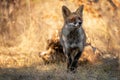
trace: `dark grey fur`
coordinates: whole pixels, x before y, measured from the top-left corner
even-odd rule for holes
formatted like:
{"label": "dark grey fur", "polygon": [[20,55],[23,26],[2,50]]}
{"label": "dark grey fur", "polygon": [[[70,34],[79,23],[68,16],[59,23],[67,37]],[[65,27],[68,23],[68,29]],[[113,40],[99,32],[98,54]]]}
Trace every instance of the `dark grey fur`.
{"label": "dark grey fur", "polygon": [[[82,22],[83,24],[82,17],[83,9],[83,5],[81,5],[75,12],[71,12],[66,6],[63,6],[62,9],[64,20],[64,25],[61,32],[60,38],[60,42],[63,48],[63,50],[66,56],[67,62],[67,69],[70,71],[75,71],[75,70],[77,67],[78,59],[79,59],[81,55],[83,50],[84,50],[84,48],[86,41],[86,36],[84,31],[82,27]],[[74,19],[74,21],[69,21],[69,20],[71,17],[71,15]]]}

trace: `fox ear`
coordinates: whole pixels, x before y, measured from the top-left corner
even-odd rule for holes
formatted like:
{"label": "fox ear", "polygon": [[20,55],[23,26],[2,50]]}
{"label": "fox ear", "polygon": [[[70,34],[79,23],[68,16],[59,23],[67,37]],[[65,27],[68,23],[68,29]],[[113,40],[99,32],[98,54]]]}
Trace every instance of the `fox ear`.
{"label": "fox ear", "polygon": [[62,13],[65,20],[66,18],[67,17],[71,14],[71,12],[66,6],[62,6]]}
{"label": "fox ear", "polygon": [[76,14],[77,12],[82,18],[83,12],[84,5],[82,5],[76,10]]}

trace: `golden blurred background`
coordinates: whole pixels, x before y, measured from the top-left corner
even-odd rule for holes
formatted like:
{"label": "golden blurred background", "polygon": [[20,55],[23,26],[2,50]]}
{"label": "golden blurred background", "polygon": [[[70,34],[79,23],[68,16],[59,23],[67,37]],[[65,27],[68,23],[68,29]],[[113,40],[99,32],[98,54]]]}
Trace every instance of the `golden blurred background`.
{"label": "golden blurred background", "polygon": [[[120,0],[0,0],[0,80],[120,80]],[[76,74],[67,73],[66,70],[65,56],[59,52],[60,45],[59,44],[59,33],[63,25],[63,19],[61,7],[65,4],[71,11],[75,11],[82,3],[84,5],[83,18],[83,27],[87,36],[87,43],[89,43],[92,45],[90,46],[85,47],[85,51],[80,59],[83,62],[79,62],[80,64],[77,71],[79,72],[75,73]],[[92,65],[88,63],[86,65],[86,58],[90,63],[91,61]],[[91,46],[92,46],[96,49],[95,53],[94,51]],[[62,57],[62,64],[60,61]],[[48,63],[51,62],[51,64],[45,64]],[[58,49],[56,49],[56,45],[57,47]]]}
{"label": "golden blurred background", "polygon": [[[63,19],[61,9],[62,6],[65,5],[72,11],[73,11],[80,6],[78,5],[84,4],[84,13],[83,18],[84,20],[83,27],[86,33],[87,37],[87,42],[101,51],[105,53],[111,53],[115,55],[119,56],[120,50],[120,1],[118,0],[0,0],[0,58],[1,56],[0,61],[1,66],[11,66],[11,64],[24,66],[23,65],[25,64],[19,64],[20,62],[24,62],[28,61],[28,63],[37,62],[39,57],[36,55],[40,52],[45,50],[47,45],[47,40],[55,38],[55,39],[58,38],[59,40],[59,32],[63,25]],[[26,58],[26,55],[30,55],[28,56]]]}

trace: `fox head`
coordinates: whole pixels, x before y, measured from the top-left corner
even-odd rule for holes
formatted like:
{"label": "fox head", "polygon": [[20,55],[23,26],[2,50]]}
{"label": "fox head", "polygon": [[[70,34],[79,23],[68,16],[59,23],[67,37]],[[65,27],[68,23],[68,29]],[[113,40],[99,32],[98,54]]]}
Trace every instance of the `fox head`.
{"label": "fox head", "polygon": [[64,22],[66,28],[77,28],[81,27],[81,26],[83,22],[82,15],[83,17],[83,11],[84,5],[81,5],[75,12],[71,12],[66,6],[62,6],[62,12],[64,20],[65,24]]}

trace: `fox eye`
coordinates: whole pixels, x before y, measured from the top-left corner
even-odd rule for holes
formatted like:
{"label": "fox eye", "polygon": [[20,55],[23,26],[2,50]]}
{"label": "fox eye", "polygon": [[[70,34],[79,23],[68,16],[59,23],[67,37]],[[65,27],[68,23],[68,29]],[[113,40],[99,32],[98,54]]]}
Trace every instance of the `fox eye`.
{"label": "fox eye", "polygon": [[75,20],[75,18],[71,18],[70,17],[69,22],[74,22]]}
{"label": "fox eye", "polygon": [[79,20],[83,20],[79,17],[78,18]]}

